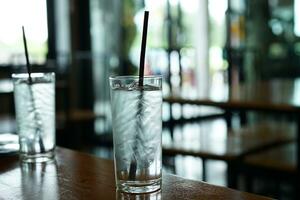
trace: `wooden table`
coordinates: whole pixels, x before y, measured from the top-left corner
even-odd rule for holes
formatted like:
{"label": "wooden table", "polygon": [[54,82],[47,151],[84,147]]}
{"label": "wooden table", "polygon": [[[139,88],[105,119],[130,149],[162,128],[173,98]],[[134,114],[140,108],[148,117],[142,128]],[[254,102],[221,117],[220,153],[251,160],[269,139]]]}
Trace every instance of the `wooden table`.
{"label": "wooden table", "polygon": [[214,186],[203,182],[189,180],[168,174],[163,174],[163,181],[162,190],[150,194],[132,195],[117,192],[115,187],[113,161],[101,159],[87,154],[61,148],[57,148],[56,153],[56,162],[44,164],[20,164],[17,156],[12,156],[0,157],[0,199],[29,199],[31,200],[40,199],[103,199],[107,200],[114,199],[162,199],[166,200],[171,199],[199,199],[203,200],[208,199],[269,199],[263,197],[218,186]]}
{"label": "wooden table", "polygon": [[275,111],[289,113],[300,113],[300,79],[292,79],[294,80],[286,79],[278,79],[270,81],[263,81],[246,84],[233,85],[230,89],[225,85],[221,88],[218,87],[219,92],[215,93],[214,90],[216,89],[212,86],[208,89],[208,93],[199,95],[195,97],[191,98],[187,97],[181,97],[180,95],[176,95],[164,98],[165,102],[187,104],[202,105],[213,106],[225,109],[234,110],[252,110]]}
{"label": "wooden table", "polygon": [[[228,112],[235,111],[264,111],[282,114],[288,114],[294,117],[298,121],[297,130],[297,143],[300,147],[300,79],[286,79],[255,82],[251,84],[246,84],[234,85],[229,89],[225,86],[214,93],[215,89],[210,87],[207,94],[202,95],[192,98],[186,98],[178,96],[171,96],[163,99],[165,102],[182,104],[201,105],[212,106],[224,109]],[[300,157],[300,152],[298,147],[297,152],[297,169],[300,169],[299,163]]]}
{"label": "wooden table", "polygon": [[[181,135],[168,140],[164,140],[162,144],[164,155],[186,155],[200,157],[203,162],[207,159],[220,160],[225,161],[228,165],[236,161],[241,160],[246,156],[276,146],[291,142],[295,140],[295,129],[297,128],[290,123],[272,123],[263,122],[254,124],[234,130],[215,131],[211,131],[211,126],[210,122],[206,122],[206,124],[193,123],[185,124],[185,128],[181,128]],[[203,168],[206,166],[203,163]]]}

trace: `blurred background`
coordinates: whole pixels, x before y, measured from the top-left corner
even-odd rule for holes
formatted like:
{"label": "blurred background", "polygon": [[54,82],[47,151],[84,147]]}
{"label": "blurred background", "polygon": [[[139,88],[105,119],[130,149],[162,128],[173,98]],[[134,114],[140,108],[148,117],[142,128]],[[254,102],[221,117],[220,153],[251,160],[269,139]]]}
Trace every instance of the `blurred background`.
{"label": "blurred background", "polygon": [[[163,94],[165,98],[174,95],[180,95],[183,99],[195,98],[208,93],[214,98],[221,99],[229,95],[231,86],[273,80],[298,80],[300,72],[300,0],[163,0],[159,1],[143,0],[51,0],[12,0],[0,2],[0,133],[16,133],[14,116],[13,87],[10,79],[11,73],[25,70],[25,59],[22,40],[21,25],[25,26],[30,58],[34,71],[56,71],[57,145],[92,153],[100,157],[112,159],[112,128],[108,77],[112,75],[137,75],[138,71],[143,15],[145,9],[150,11],[145,68],[145,74],[162,74],[164,79]],[[227,150],[234,152],[239,151],[248,140],[243,138],[229,139],[231,131],[244,132],[244,118],[248,118],[246,125],[253,125],[265,119],[273,128],[273,124],[290,123],[283,130],[293,129],[297,125],[293,117],[286,115],[270,115],[264,112],[231,113],[232,123],[228,124],[227,112],[217,107],[174,103],[166,100],[163,104],[163,153],[164,171],[177,174],[190,179],[203,180],[213,184],[232,187],[242,190],[282,199],[296,199],[295,184],[293,177],[297,173],[295,139],[291,141],[293,147],[277,146],[284,149],[281,153],[284,159],[266,166],[265,158],[260,163],[246,162],[247,158],[218,153]],[[238,175],[238,183],[234,186],[229,185],[231,173],[228,167],[238,162]],[[198,152],[192,151],[172,151],[183,146],[195,146]],[[254,159],[271,149],[250,154]],[[274,89],[280,98],[285,95],[279,87]],[[278,160],[278,154],[267,153],[269,157]],[[202,145],[216,150],[203,152]],[[299,98],[299,90],[294,89],[294,98]],[[239,143],[239,150],[235,150],[236,146],[227,145],[231,143]],[[266,128],[260,128],[258,132],[268,132]],[[257,137],[255,144],[264,139]]]}

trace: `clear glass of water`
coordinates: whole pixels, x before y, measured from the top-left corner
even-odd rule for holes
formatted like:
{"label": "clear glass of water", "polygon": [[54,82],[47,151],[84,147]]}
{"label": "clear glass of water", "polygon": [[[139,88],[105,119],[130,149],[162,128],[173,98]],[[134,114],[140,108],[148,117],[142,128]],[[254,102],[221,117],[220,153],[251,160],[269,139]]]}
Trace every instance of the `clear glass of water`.
{"label": "clear glass of water", "polygon": [[121,191],[129,193],[144,193],[156,191],[161,188],[162,154],[161,140],[162,136],[162,76],[148,76],[144,77],[142,86],[138,85],[139,80],[139,76],[118,76],[116,77],[110,77],[112,119],[114,148],[115,174],[117,188]]}
{"label": "clear glass of water", "polygon": [[20,73],[18,74],[13,74],[12,77],[14,85],[14,95],[17,127],[17,131],[19,136],[20,152],[20,159],[24,162],[45,162],[54,159],[55,139],[55,73],[31,73],[31,81],[30,83],[28,74],[24,73]]}

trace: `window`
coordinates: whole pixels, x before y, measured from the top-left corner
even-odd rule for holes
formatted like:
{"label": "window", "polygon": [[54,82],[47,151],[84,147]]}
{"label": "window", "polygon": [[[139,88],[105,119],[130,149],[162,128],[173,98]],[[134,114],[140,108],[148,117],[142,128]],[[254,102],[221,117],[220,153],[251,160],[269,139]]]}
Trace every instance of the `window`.
{"label": "window", "polygon": [[48,49],[47,44],[48,35],[47,22],[47,17],[46,0],[11,0],[7,1],[2,0],[0,3],[0,25],[1,29],[0,34],[0,47],[1,51],[0,56],[0,65],[12,64],[16,65],[25,63],[24,52],[22,38],[22,24],[25,28],[26,35],[31,62],[32,63],[37,64],[41,64],[45,62]]}

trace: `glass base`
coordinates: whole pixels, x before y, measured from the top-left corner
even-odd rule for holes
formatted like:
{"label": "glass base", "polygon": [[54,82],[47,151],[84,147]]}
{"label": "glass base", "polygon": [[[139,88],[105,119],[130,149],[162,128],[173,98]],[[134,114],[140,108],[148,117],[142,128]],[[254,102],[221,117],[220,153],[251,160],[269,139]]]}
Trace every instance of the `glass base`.
{"label": "glass base", "polygon": [[148,193],[152,192],[157,191],[161,188],[161,178],[160,178],[158,179],[157,179],[149,181],[119,181],[117,185],[117,189],[122,192],[129,193],[137,194],[144,193]]}
{"label": "glass base", "polygon": [[29,154],[20,153],[20,158],[22,162],[29,163],[39,163],[53,161],[53,160],[55,156],[54,150],[50,151],[49,151],[45,153]]}

